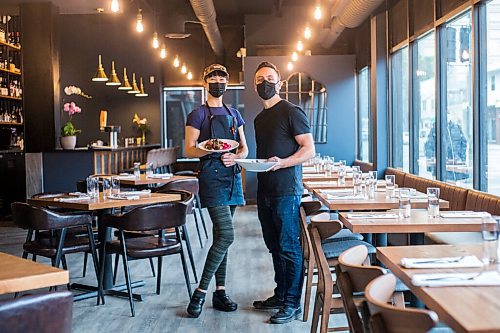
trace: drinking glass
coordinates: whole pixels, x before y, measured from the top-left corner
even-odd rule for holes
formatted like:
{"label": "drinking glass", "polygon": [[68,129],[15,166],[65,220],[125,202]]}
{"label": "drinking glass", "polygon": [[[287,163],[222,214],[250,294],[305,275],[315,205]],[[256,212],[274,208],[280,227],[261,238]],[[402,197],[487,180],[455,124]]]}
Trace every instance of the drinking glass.
{"label": "drinking glass", "polygon": [[428,212],[428,216],[431,218],[438,218],[440,213],[439,200],[440,193],[440,189],[438,188],[427,188],[427,192],[428,206],[427,204]]}
{"label": "drinking glass", "polygon": [[111,178],[109,177],[104,177],[103,179],[102,177],[103,195],[103,199],[104,199],[108,198],[111,194],[112,188]]}
{"label": "drinking glass", "polygon": [[341,166],[339,167],[338,184],[341,185],[345,185],[345,181],[346,171],[345,166]]}
{"label": "drinking glass", "polygon": [[495,220],[490,216],[486,216],[482,219],[481,232],[482,230],[483,248],[482,260],[485,265],[492,264],[496,264],[498,261],[498,241],[500,228],[499,227],[499,221]]}
{"label": "drinking glass", "polygon": [[98,178],[96,177],[90,176],[86,178],[87,190],[87,194],[88,194],[90,198],[95,198],[97,197],[99,192],[98,183]]}
{"label": "drinking glass", "polygon": [[140,162],[134,162],[134,175],[136,179],[139,179],[140,177]]}
{"label": "drinking glass", "polygon": [[358,172],[354,172],[356,173],[353,173],[353,191],[355,196],[361,195],[365,195],[362,192],[362,173]]}
{"label": "drinking glass", "polygon": [[411,209],[410,194],[410,190],[407,188],[400,188],[399,191],[399,214],[401,218],[407,218],[411,216]]}
{"label": "drinking glass", "polygon": [[115,176],[114,176],[112,177],[111,178],[111,193],[114,195],[116,195],[120,193],[120,181],[119,177]]}
{"label": "drinking glass", "polygon": [[341,166],[346,166],[346,160],[339,160],[340,167]]}
{"label": "drinking glass", "polygon": [[153,163],[150,163],[150,162],[146,164],[146,177],[151,177],[153,174]]}
{"label": "drinking glass", "polygon": [[385,176],[386,186],[386,195],[388,198],[392,198],[394,196],[395,182],[395,175],[387,175]]}
{"label": "drinking glass", "polygon": [[353,173],[360,172],[361,172],[360,166],[352,166]]}

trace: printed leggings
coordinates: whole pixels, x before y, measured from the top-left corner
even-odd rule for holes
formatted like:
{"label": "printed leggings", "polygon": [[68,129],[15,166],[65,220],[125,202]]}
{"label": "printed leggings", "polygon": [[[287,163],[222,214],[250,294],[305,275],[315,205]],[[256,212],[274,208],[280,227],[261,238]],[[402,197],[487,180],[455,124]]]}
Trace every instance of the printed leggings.
{"label": "printed leggings", "polygon": [[213,243],[209,250],[198,289],[207,290],[211,280],[215,274],[216,286],[225,286],[226,270],[228,249],[234,240],[234,229],[232,221],[236,206],[220,206],[207,208],[212,221],[213,227]]}

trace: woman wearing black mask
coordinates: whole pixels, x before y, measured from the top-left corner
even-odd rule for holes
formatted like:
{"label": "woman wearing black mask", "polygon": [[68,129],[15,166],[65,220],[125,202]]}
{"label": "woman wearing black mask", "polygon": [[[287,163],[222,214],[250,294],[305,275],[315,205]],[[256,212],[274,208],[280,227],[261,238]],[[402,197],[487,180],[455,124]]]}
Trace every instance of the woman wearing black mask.
{"label": "woman wearing black mask", "polygon": [[[213,243],[208,253],[200,283],[193,295],[187,309],[189,316],[197,318],[201,313],[207,290],[211,280],[214,275],[216,280],[216,290],[213,295],[213,307],[218,310],[229,312],[237,310],[237,304],[230,299],[225,292],[225,280],[228,249],[234,239],[234,230],[232,220],[236,206],[244,205],[240,169],[235,163],[235,159],[244,158],[249,154],[243,129],[244,122],[240,114],[237,110],[228,107],[221,101],[228,82],[228,72],[224,66],[215,63],[206,68],[203,75],[204,86],[207,91],[206,103],[190,113],[187,118],[185,134],[185,149],[187,157],[199,157],[201,161],[201,169],[199,173],[200,197],[202,207],[207,207],[213,224]],[[239,141],[239,146],[236,151],[225,153],[209,153],[198,148],[196,144],[209,139],[229,139]]]}

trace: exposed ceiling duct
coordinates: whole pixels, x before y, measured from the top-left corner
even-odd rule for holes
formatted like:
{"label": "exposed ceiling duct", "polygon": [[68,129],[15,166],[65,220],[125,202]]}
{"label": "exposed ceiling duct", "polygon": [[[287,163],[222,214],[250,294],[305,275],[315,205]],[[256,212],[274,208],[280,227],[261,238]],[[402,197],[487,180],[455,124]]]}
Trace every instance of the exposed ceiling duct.
{"label": "exposed ceiling duct", "polygon": [[213,1],[211,0],[189,0],[192,6],[195,14],[202,25],[203,28],[209,42],[217,58],[223,58],[224,54],[224,47],[221,35],[216,20],[216,13]]}
{"label": "exposed ceiling duct", "polygon": [[373,11],[385,1],[383,0],[343,0],[335,7],[331,9],[337,8],[338,13],[332,20],[329,31],[326,35],[322,42],[322,46],[325,48],[330,48],[345,28],[357,28],[365,20],[366,20]]}

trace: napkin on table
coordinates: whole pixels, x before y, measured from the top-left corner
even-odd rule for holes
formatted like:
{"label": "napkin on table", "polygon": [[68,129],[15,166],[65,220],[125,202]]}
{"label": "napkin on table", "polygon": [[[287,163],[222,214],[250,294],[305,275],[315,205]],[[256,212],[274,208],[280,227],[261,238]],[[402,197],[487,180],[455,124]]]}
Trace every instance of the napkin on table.
{"label": "napkin on table", "polygon": [[327,199],[330,200],[364,200],[368,198],[364,196],[345,195],[337,195],[327,194]]}
{"label": "napkin on table", "polygon": [[477,218],[488,217],[492,215],[490,213],[484,212],[463,211],[448,211],[446,212],[442,212],[441,211],[440,216],[444,218]]}
{"label": "napkin on table", "polygon": [[167,179],[172,177],[174,175],[170,173],[165,173],[163,174],[155,174],[148,176],[148,178],[157,179]]}
{"label": "napkin on table", "polygon": [[455,257],[428,258],[402,258],[400,262],[401,266],[408,268],[463,268],[482,267],[483,264],[476,256],[470,255],[469,256]]}
{"label": "napkin on table", "polygon": [[350,213],[346,215],[348,219],[394,219],[398,218],[398,215],[394,213],[382,213],[378,214],[368,213]]}
{"label": "napkin on table", "polygon": [[134,196],[134,195],[138,196],[143,195],[147,195],[151,194],[151,190],[149,189],[144,189],[146,190],[136,191],[120,191],[120,193],[119,194],[123,196]]}
{"label": "napkin on table", "polygon": [[500,286],[500,274],[495,270],[491,271],[472,273],[447,273],[425,274],[415,274],[412,278],[412,284],[416,286],[433,287],[469,286]]}
{"label": "napkin on table", "polygon": [[65,202],[74,202],[90,200],[90,197],[88,196],[82,196],[76,197],[76,196],[74,197],[56,198],[55,197],[54,201]]}

